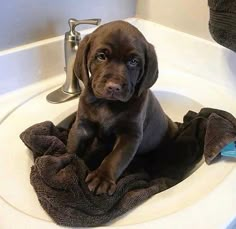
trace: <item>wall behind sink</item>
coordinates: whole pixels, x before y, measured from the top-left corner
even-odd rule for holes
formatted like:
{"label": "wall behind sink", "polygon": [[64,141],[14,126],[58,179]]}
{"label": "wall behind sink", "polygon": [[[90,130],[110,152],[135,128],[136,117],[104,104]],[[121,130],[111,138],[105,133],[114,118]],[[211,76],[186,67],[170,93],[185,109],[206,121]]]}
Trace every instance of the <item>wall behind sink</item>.
{"label": "wall behind sink", "polygon": [[208,2],[207,0],[147,0],[137,0],[137,16],[142,18],[156,22],[183,32],[191,34],[208,40],[212,40],[208,28],[209,13]]}
{"label": "wall behind sink", "polygon": [[67,22],[68,18],[72,17],[80,19],[91,18],[102,18],[103,22],[135,16],[136,0],[79,0],[56,1],[44,0],[39,0],[35,1],[29,0],[12,0],[10,1],[2,1],[0,12],[0,27],[1,31],[0,46],[0,51],[21,45],[52,37],[58,36],[63,34],[68,30],[68,26]]}

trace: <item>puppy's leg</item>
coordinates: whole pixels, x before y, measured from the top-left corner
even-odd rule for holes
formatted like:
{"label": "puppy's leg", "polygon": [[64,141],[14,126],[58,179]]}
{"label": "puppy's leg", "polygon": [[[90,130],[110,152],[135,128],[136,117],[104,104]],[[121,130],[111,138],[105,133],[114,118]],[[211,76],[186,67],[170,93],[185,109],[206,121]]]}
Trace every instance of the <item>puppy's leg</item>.
{"label": "puppy's leg", "polygon": [[90,145],[94,138],[95,134],[95,130],[94,125],[90,122],[86,120],[76,120],[73,125],[70,131],[68,136],[67,147],[67,151],[70,153],[75,153],[79,156],[83,156],[84,153],[87,147]]}
{"label": "puppy's leg", "polygon": [[105,157],[98,169],[89,173],[85,180],[88,184],[89,191],[94,191],[98,194],[108,193],[110,195],[114,194],[116,187],[116,181],[129,164],[133,158],[139,146],[142,139],[142,134],[137,134],[133,135],[127,134],[121,134],[117,139],[112,152]]}

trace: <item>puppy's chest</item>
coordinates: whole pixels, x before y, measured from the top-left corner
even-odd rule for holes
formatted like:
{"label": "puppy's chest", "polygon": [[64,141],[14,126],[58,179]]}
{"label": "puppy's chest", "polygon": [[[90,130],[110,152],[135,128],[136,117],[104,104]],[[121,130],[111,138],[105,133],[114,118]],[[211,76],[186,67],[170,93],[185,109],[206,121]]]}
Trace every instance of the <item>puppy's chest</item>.
{"label": "puppy's chest", "polygon": [[96,123],[96,127],[97,125],[99,135],[106,135],[115,134],[116,131],[119,127],[124,121],[124,117],[125,113],[123,112],[116,112],[111,110],[106,107],[102,107],[102,106],[97,109],[94,109],[90,110],[88,117],[92,122]]}

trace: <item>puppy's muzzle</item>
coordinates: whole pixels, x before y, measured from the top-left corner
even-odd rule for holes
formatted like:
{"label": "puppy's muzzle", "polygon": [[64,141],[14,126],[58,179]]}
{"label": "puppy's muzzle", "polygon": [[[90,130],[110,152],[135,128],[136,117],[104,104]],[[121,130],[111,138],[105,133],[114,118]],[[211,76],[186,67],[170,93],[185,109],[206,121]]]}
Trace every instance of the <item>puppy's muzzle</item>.
{"label": "puppy's muzzle", "polygon": [[113,99],[117,99],[121,96],[122,90],[123,90],[121,85],[118,83],[117,83],[110,81],[109,83],[108,81],[105,85],[104,92],[105,92],[105,96],[108,98]]}
{"label": "puppy's muzzle", "polygon": [[112,82],[108,82],[105,87],[106,92],[109,93],[113,94],[118,93],[120,93],[122,88],[121,89],[121,85],[117,83]]}

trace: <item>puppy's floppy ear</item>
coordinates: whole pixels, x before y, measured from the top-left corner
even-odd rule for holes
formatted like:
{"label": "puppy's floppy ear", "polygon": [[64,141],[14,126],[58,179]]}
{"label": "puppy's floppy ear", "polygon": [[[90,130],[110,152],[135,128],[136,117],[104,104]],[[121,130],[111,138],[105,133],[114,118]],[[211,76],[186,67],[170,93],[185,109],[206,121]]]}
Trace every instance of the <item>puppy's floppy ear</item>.
{"label": "puppy's floppy ear", "polygon": [[89,75],[87,65],[87,56],[89,51],[90,45],[90,36],[92,35],[86,35],[80,43],[78,48],[74,64],[74,72],[77,78],[81,80],[84,84],[84,86],[87,86],[89,81]]}
{"label": "puppy's floppy ear", "polygon": [[143,74],[142,74],[139,87],[138,93],[139,97],[142,93],[144,91],[151,87],[156,81],[158,77],[158,65],[157,58],[153,45],[147,42],[146,44],[145,61]]}

